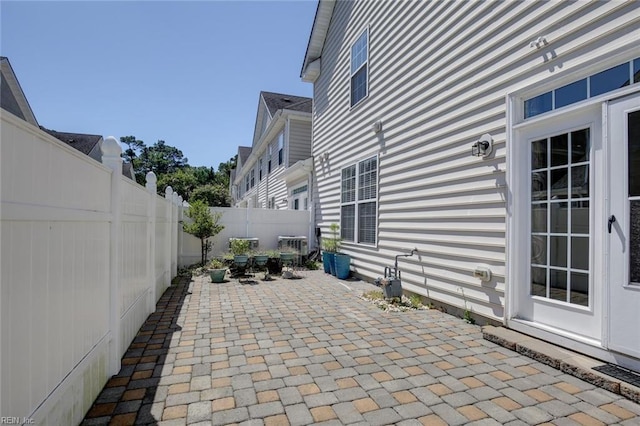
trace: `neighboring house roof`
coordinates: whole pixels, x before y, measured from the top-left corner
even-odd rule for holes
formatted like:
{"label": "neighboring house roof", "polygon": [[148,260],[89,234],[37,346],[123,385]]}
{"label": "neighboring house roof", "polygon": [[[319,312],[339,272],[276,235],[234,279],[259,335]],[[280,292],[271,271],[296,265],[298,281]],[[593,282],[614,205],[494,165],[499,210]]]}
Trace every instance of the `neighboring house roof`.
{"label": "neighboring house roof", "polygon": [[244,164],[248,158],[251,153],[252,149],[251,147],[241,146],[239,146],[238,151],[238,158],[241,164]]}
{"label": "neighboring house roof", "polygon": [[319,64],[314,67],[310,65],[320,58],[322,53],[332,16],[335,4],[335,0],[319,0],[303,63],[300,76],[304,81],[312,81],[319,71]]}
{"label": "neighboring house roof", "polygon": [[37,121],[22,89],[7,57],[0,56],[0,104],[1,108],[13,114],[34,126],[38,126]]}
{"label": "neighboring house roof", "polygon": [[262,91],[259,95],[263,98],[271,116],[273,117],[277,111],[282,109],[312,113],[312,99],[307,97],[303,97],[291,95]]}
{"label": "neighboring house roof", "polygon": [[122,172],[123,176],[128,177],[133,180],[135,181],[135,174],[134,169],[132,164],[130,163],[123,162],[122,165]]}
{"label": "neighboring house roof", "polygon": [[56,138],[64,142],[70,146],[87,155],[89,155],[91,152],[102,139],[102,136],[98,135],[85,134],[61,132],[44,128],[45,127],[40,126],[41,129]]}

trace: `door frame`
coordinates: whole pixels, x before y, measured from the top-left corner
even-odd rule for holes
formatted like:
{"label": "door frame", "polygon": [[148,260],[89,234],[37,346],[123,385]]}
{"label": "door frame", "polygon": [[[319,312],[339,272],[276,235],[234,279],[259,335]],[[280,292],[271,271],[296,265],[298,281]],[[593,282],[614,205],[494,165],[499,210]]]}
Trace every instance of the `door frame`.
{"label": "door frame", "polygon": [[[619,176],[614,176],[613,144],[616,143],[612,135],[613,130],[611,124],[614,120],[610,115],[611,109],[620,103],[632,101],[640,102],[640,89],[629,94],[611,99],[603,104],[603,115],[607,122],[606,135],[612,141],[607,141],[610,148],[608,161],[610,165],[609,184],[613,185]],[[610,199],[607,205],[607,215],[616,214],[621,217],[626,237],[630,235],[629,223],[630,217],[629,205],[626,201],[613,206],[612,201],[621,202],[628,199],[628,195],[618,189],[609,188]],[[619,265],[615,266],[614,262],[621,262],[619,258],[614,260],[614,255],[621,255],[612,249],[614,232],[608,236],[606,248],[607,252],[607,282],[609,286],[608,294],[613,297],[613,291],[621,291],[619,282],[614,282],[613,269],[620,270]],[[633,292],[640,292],[640,285],[629,285],[630,275],[628,258],[629,242],[626,242],[626,246],[622,256],[624,255],[622,272],[617,278],[623,281],[622,286]],[[621,346],[607,338],[606,345],[610,349],[626,355],[640,358],[640,349]],[[610,336],[614,317],[610,299],[608,301],[608,307],[612,313],[605,325],[608,337]],[[627,161],[624,165],[623,179],[628,179],[628,159],[624,156]],[[626,145],[615,149],[626,151]],[[640,106],[633,109],[634,113],[640,111]],[[614,229],[621,225],[614,223]],[[624,133],[622,129],[618,130]]]}
{"label": "door frame", "polygon": [[[600,199],[604,189],[603,184],[594,175],[594,171],[601,173],[604,160],[602,153],[602,133],[600,107],[595,103],[571,110],[547,115],[543,119],[514,126],[511,153],[507,167],[513,171],[509,194],[510,211],[507,218],[511,221],[510,233],[509,260],[512,274],[508,282],[514,284],[511,288],[511,307],[507,320],[528,324],[593,345],[600,346],[602,335],[602,326],[603,306],[601,285],[593,284],[602,282],[602,259],[595,255],[594,247],[599,247],[602,243],[602,234],[598,224],[602,215]],[[590,302],[587,307],[549,299],[533,298],[529,295],[529,285],[530,253],[530,226],[531,202],[528,189],[531,185],[529,145],[528,141],[571,131],[587,127],[591,129],[590,169],[590,209],[589,213],[590,231],[590,270],[589,274]],[[558,318],[556,323],[535,321],[531,318],[525,319],[521,316],[526,312],[532,318],[535,311],[539,317]],[[561,323],[570,323],[587,326],[576,327],[573,331],[560,328]],[[560,315],[568,315],[563,322]]]}
{"label": "door frame", "polygon": [[[601,262],[598,276],[593,272],[592,280],[599,279],[602,283],[600,291],[594,292],[594,297],[599,297],[602,305],[601,339],[586,339],[562,331],[517,319],[518,303],[515,287],[518,283],[519,266],[518,264],[519,248],[529,243],[517,232],[525,219],[515,214],[523,201],[514,196],[512,189],[522,185],[523,173],[519,173],[517,160],[514,156],[513,144],[518,142],[518,134],[524,130],[543,125],[545,121],[564,116],[574,116],[588,109],[598,110],[601,118],[600,127],[601,154],[597,164],[593,164],[599,176],[609,176],[609,145],[607,115],[608,102],[639,92],[638,86],[629,86],[553,111],[526,120],[522,119],[524,98],[530,96],[536,85],[530,86],[506,95],[507,117],[506,181],[508,188],[506,202],[506,265],[505,310],[504,322],[505,326],[552,343],[602,360],[631,368],[637,371],[640,367],[640,360],[617,353],[608,350],[609,299],[610,285],[608,278],[609,249],[604,234],[606,226],[599,224],[594,229],[600,228],[598,240],[592,242],[592,247],[602,247],[602,255],[595,253],[594,262]],[[598,214],[594,221],[602,222],[609,214],[609,184],[602,186],[598,199],[592,198],[593,208]]]}

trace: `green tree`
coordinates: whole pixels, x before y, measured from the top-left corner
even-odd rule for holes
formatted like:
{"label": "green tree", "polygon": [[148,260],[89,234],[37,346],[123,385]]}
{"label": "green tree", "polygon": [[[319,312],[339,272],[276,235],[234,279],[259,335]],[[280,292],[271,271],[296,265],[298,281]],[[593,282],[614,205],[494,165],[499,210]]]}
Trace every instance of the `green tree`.
{"label": "green tree", "polygon": [[193,221],[190,223],[183,223],[183,230],[188,233],[200,239],[201,243],[201,263],[203,267],[207,260],[208,253],[211,249],[212,245],[208,238],[215,236],[223,230],[224,226],[219,223],[222,213],[212,213],[207,205],[203,202],[199,200],[190,204],[186,214]]}
{"label": "green tree", "polygon": [[153,171],[159,178],[163,175],[171,173],[188,165],[188,159],[184,157],[182,151],[172,146],[168,145],[162,140],[158,140],[153,146],[142,148],[141,152],[134,164],[136,168],[136,176],[139,183],[144,183],[144,178],[149,171]]}
{"label": "green tree", "polygon": [[225,187],[218,184],[208,184],[199,186],[192,191],[190,195],[190,200],[199,200],[205,203],[209,206],[218,207],[229,207],[231,202],[228,187]]}
{"label": "green tree", "polygon": [[171,186],[174,191],[178,192],[178,194],[182,195],[184,200],[188,202],[191,198],[190,195],[194,189],[198,187],[199,183],[191,167],[188,166],[168,174],[161,174],[158,179],[158,183],[157,187],[161,194],[163,193],[167,186]]}
{"label": "green tree", "polygon": [[121,137],[120,142],[127,145],[127,149],[124,150],[122,156],[134,165],[135,170],[135,160],[138,156],[138,152],[145,148],[145,144],[142,140],[138,140],[135,136],[131,135],[129,136]]}

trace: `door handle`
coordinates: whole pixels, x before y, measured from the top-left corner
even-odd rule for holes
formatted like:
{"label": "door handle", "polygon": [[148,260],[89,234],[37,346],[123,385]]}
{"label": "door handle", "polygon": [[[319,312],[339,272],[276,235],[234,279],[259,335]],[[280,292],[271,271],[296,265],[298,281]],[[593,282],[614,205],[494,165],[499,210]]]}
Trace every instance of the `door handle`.
{"label": "door handle", "polygon": [[612,226],[615,221],[616,223],[616,219],[615,215],[611,215],[608,220],[608,231],[610,234],[612,230]]}

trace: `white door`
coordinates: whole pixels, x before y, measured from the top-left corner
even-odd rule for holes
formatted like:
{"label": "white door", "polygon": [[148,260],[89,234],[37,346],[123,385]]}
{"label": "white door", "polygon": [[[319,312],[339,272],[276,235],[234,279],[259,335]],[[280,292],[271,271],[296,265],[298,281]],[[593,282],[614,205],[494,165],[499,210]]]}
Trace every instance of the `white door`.
{"label": "white door", "polygon": [[640,167],[640,94],[635,94],[629,97],[610,102],[608,109],[608,133],[610,148],[610,200],[609,217],[607,221],[609,247],[609,314],[608,345],[610,349],[629,355],[640,358]]}
{"label": "white door", "polygon": [[600,341],[602,332],[601,299],[602,280],[597,279],[600,266],[595,257],[598,240],[594,202],[600,195],[600,186],[594,179],[601,153],[601,122],[597,108],[570,115],[562,115],[517,132],[515,153],[519,179],[513,188],[514,200],[516,252],[510,254],[517,266],[514,283],[517,297],[514,318],[555,333],[571,336],[595,343]]}

